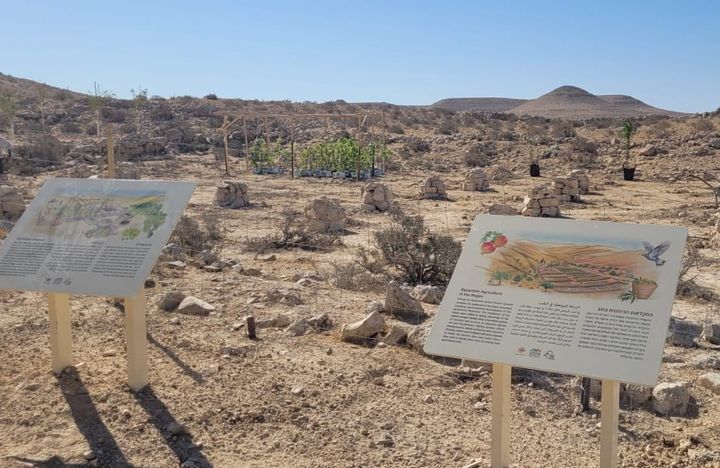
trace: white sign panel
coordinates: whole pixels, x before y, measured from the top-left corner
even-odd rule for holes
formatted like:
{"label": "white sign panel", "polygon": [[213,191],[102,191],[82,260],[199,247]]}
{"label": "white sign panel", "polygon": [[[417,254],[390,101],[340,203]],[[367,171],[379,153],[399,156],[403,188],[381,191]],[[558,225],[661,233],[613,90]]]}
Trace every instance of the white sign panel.
{"label": "white sign panel", "polygon": [[138,181],[134,180],[52,179],[46,182],[0,248],[0,288],[125,297],[134,295],[143,287],[143,283],[167,242],[195,187],[195,182]]}
{"label": "white sign panel", "polygon": [[428,354],[508,364],[519,367],[648,385],[656,384],[688,229],[679,227],[507,216],[480,215],[476,218],[425,345]]}

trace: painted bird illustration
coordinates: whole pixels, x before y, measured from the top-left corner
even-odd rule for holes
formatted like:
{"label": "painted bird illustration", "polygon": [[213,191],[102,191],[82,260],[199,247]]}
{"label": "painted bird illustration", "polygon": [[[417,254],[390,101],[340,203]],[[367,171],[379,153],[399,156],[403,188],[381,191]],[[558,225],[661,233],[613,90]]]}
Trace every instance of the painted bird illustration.
{"label": "painted bird illustration", "polygon": [[661,243],[656,246],[654,246],[648,242],[644,241],[642,244],[645,250],[645,251],[642,255],[650,261],[655,262],[656,266],[662,266],[667,261],[659,257],[668,250],[670,246],[670,241],[665,241]]}

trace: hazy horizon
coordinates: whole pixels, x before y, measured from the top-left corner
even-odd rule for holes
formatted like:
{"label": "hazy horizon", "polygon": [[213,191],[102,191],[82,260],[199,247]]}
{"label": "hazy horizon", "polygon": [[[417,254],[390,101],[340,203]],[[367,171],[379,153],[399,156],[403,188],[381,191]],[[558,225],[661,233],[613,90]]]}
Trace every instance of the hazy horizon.
{"label": "hazy horizon", "polygon": [[720,108],[720,64],[711,58],[720,56],[720,4],[703,2],[608,2],[598,3],[518,1],[508,5],[458,1],[446,6],[430,2],[316,2],[303,4],[287,1],[241,4],[226,0],[197,4],[189,2],[129,2],[100,7],[86,0],[63,4],[48,1],[32,4],[17,2],[7,4],[4,37],[13,39],[0,55],[3,73],[87,93],[95,83],[121,97],[130,97],[130,88],[145,87],[151,95],[171,96],[216,94],[223,98],[306,101],[386,102],[403,105],[426,105],[445,98],[478,97],[535,98],[562,85],[578,86],[594,94],[627,94],[656,107],[683,112],[704,112]]}

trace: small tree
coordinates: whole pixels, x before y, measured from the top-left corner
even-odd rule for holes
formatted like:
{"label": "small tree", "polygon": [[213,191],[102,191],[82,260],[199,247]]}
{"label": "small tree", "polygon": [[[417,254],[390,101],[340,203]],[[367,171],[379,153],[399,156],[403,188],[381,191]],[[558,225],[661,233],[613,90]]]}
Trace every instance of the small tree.
{"label": "small tree", "polygon": [[14,138],[14,120],[16,116],[18,111],[18,107],[15,100],[12,96],[6,95],[8,96],[0,96],[0,110],[6,117],[8,121],[9,135],[11,140],[15,139]]}
{"label": "small tree", "polygon": [[144,116],[145,111],[148,101],[148,90],[144,89],[139,86],[137,90],[131,88],[131,93],[133,97],[133,107],[135,108],[136,120],[136,130],[139,135],[143,126]]}
{"label": "small tree", "polygon": [[625,150],[626,148],[625,161],[623,167],[627,168],[634,167],[630,165],[630,150],[632,143],[632,138],[637,129],[631,120],[627,119],[623,121],[620,131],[621,135],[625,142]]}
{"label": "small tree", "polygon": [[105,90],[101,90],[97,82],[94,82],[93,89],[88,97],[88,107],[95,113],[96,121],[96,135],[100,138],[101,130],[101,113],[102,109],[106,104],[114,95],[109,91]]}

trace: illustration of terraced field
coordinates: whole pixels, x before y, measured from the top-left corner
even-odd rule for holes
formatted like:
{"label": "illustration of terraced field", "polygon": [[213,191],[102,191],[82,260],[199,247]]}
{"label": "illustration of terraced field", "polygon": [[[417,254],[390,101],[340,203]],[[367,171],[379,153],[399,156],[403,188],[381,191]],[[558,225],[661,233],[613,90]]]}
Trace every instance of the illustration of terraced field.
{"label": "illustration of terraced field", "polygon": [[609,294],[617,296],[618,292],[628,291],[632,284],[634,278],[642,277],[651,279],[655,277],[654,265],[642,256],[642,251],[625,250],[605,245],[550,244],[521,239],[512,239],[503,247],[485,255],[491,260],[487,272],[489,285],[512,285],[528,289],[537,289],[562,293]]}

